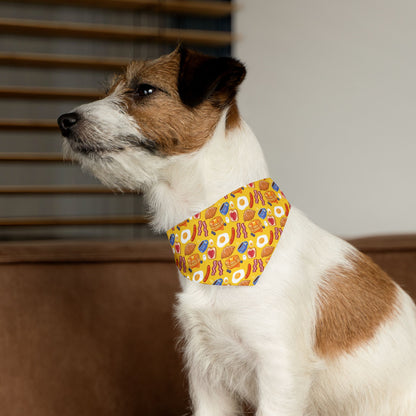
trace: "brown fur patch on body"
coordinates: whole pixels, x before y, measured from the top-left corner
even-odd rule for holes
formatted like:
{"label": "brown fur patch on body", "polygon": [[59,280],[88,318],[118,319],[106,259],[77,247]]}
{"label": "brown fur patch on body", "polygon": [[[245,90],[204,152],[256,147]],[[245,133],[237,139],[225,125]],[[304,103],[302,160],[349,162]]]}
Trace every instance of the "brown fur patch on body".
{"label": "brown fur patch on body", "polygon": [[354,348],[358,347],[371,339],[382,324],[394,316],[396,310],[397,288],[395,284],[386,273],[381,270],[371,259],[359,252],[349,257],[349,265],[341,265],[327,271],[322,285],[318,294],[318,311],[317,316],[315,350],[319,355],[333,358],[343,353],[350,353]]}
{"label": "brown fur patch on body", "polygon": [[[148,140],[155,144],[155,148],[163,155],[171,155],[194,152],[203,146],[212,136],[222,114],[222,109],[207,100],[194,108],[190,108],[183,104],[178,94],[178,75],[180,63],[180,55],[176,51],[171,54],[152,61],[132,62],[127,68],[124,75],[118,78],[115,84],[111,87],[110,92],[116,95],[123,95],[122,100],[128,112],[136,121],[142,135]],[[131,91],[140,84],[148,84],[158,88],[152,95],[136,101]],[[238,110],[233,102],[232,116],[226,127],[237,126]]]}

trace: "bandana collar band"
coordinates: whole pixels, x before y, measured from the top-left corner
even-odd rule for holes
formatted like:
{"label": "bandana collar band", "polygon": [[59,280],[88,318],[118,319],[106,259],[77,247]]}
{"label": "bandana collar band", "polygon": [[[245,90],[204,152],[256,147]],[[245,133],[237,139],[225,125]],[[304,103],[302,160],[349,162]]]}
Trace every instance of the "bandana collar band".
{"label": "bandana collar band", "polygon": [[251,286],[256,284],[261,276],[276,247],[285,226],[290,209],[290,204],[274,181],[267,178],[249,184],[230,193],[203,211],[191,217],[170,229],[167,233],[178,269],[184,277],[194,282],[211,285],[234,286]]}

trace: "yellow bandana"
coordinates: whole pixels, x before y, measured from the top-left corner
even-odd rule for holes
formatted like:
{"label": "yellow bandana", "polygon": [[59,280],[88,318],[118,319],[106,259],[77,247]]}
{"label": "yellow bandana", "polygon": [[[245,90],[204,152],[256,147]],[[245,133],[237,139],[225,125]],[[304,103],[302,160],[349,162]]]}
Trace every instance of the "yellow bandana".
{"label": "yellow bandana", "polygon": [[266,178],[235,190],[205,210],[193,216],[172,228],[167,233],[175,258],[176,264],[182,275],[192,281],[204,284],[215,285],[251,286],[257,283],[277,244],[285,226],[290,209],[290,205],[276,183],[271,178]]}

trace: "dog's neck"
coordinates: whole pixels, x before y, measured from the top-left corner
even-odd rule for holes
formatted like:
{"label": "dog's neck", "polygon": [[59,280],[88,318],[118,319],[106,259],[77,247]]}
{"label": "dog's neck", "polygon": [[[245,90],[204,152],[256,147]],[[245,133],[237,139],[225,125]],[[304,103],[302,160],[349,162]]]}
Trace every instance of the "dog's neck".
{"label": "dog's neck", "polygon": [[168,165],[161,170],[157,183],[145,192],[145,197],[152,216],[152,227],[159,232],[163,232],[180,222],[214,203],[226,194],[239,187],[262,178],[269,176],[264,156],[256,138],[251,130],[243,120],[233,129],[226,129],[225,115],[220,121],[212,137],[203,148],[192,154],[171,157]]}

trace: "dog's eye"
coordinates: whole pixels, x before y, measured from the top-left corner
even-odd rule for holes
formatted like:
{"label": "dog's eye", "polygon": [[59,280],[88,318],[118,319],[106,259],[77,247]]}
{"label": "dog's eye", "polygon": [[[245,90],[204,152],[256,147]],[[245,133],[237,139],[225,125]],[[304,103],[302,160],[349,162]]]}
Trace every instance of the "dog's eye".
{"label": "dog's eye", "polygon": [[146,97],[154,93],[155,92],[157,88],[152,86],[148,84],[140,84],[134,91],[134,95],[137,97]]}

